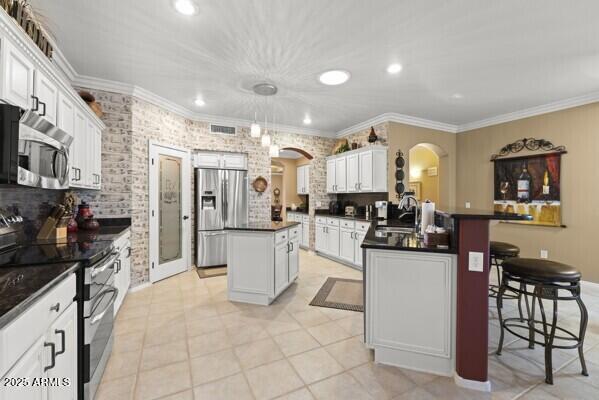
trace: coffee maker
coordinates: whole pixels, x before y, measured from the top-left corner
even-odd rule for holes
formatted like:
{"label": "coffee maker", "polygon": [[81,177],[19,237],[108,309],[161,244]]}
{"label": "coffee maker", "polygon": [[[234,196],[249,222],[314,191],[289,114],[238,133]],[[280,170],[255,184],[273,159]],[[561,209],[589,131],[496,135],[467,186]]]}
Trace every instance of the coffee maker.
{"label": "coffee maker", "polygon": [[377,219],[382,220],[387,220],[388,216],[388,202],[386,201],[376,201],[375,203],[375,207],[377,210]]}

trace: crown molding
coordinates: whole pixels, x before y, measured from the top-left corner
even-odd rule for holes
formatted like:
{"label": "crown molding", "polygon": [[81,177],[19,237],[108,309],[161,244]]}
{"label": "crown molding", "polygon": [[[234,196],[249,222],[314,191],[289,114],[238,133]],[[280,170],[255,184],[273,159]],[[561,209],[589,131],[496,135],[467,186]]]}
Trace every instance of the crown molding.
{"label": "crown molding", "polygon": [[576,107],[596,102],[599,102],[599,92],[595,92],[571,98],[549,103],[544,105],[537,106],[514,112],[504,114],[474,122],[463,124],[459,126],[457,132],[460,133],[499,124],[518,120],[544,114],[558,111]]}
{"label": "crown molding", "polygon": [[432,129],[452,133],[456,133],[458,129],[458,125],[449,124],[412,116],[396,113],[385,113],[337,132],[336,136],[339,138],[345,137],[357,132],[378,124],[388,122],[394,122],[419,127]]}
{"label": "crown molding", "polygon": [[[193,121],[221,125],[241,127],[249,127],[253,121],[244,119],[234,118],[195,112],[179,105],[152,92],[138,86],[116,81],[80,75],[76,75],[72,81],[72,85],[94,90],[98,90],[127,95],[134,97],[175,113],[183,117]],[[334,133],[312,129],[281,124],[271,124],[271,129],[285,133],[294,133],[313,136],[334,137]]]}

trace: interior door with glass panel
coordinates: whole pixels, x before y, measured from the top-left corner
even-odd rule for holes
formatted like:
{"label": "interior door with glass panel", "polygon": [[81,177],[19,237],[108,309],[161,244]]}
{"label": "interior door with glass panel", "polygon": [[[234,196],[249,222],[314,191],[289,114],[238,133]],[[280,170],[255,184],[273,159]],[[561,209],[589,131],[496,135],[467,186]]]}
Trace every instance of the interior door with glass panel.
{"label": "interior door with glass panel", "polygon": [[189,151],[161,144],[150,142],[149,153],[150,230],[150,281],[155,282],[187,270],[190,264],[191,231],[190,226],[190,199],[191,195],[190,182],[190,162]]}

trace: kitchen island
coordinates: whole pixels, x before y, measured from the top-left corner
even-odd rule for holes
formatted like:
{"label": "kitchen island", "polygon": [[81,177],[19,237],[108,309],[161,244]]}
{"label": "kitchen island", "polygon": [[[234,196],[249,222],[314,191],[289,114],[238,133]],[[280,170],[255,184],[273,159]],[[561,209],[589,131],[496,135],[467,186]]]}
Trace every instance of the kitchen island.
{"label": "kitchen island", "polygon": [[251,223],[232,228],[227,228],[227,259],[228,299],[232,301],[263,305],[269,305],[286,289],[296,280],[299,270],[299,249],[301,225],[297,222],[268,222],[261,223]]}
{"label": "kitchen island", "polygon": [[487,373],[489,239],[489,220],[520,220],[529,219],[527,215],[505,214],[467,209],[461,210],[437,211],[435,220],[449,230],[451,238],[449,246],[427,246],[421,237],[407,227],[391,223],[376,223],[370,228],[362,245],[364,256],[365,343],[375,353],[375,362],[446,376],[453,376],[456,384],[472,389],[490,391]]}

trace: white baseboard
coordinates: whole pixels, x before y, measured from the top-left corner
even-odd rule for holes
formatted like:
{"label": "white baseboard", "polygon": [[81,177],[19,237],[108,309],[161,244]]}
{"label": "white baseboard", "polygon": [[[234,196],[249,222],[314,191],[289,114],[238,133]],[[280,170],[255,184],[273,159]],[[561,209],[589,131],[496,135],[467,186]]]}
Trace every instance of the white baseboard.
{"label": "white baseboard", "polygon": [[133,293],[152,286],[150,282],[145,282],[147,283],[143,283],[134,287],[131,287],[128,291],[129,293]]}
{"label": "white baseboard", "polygon": [[465,379],[459,376],[456,371],[454,374],[454,383],[458,386],[468,389],[475,390],[483,392],[491,392],[491,382],[488,380],[484,382]]}

